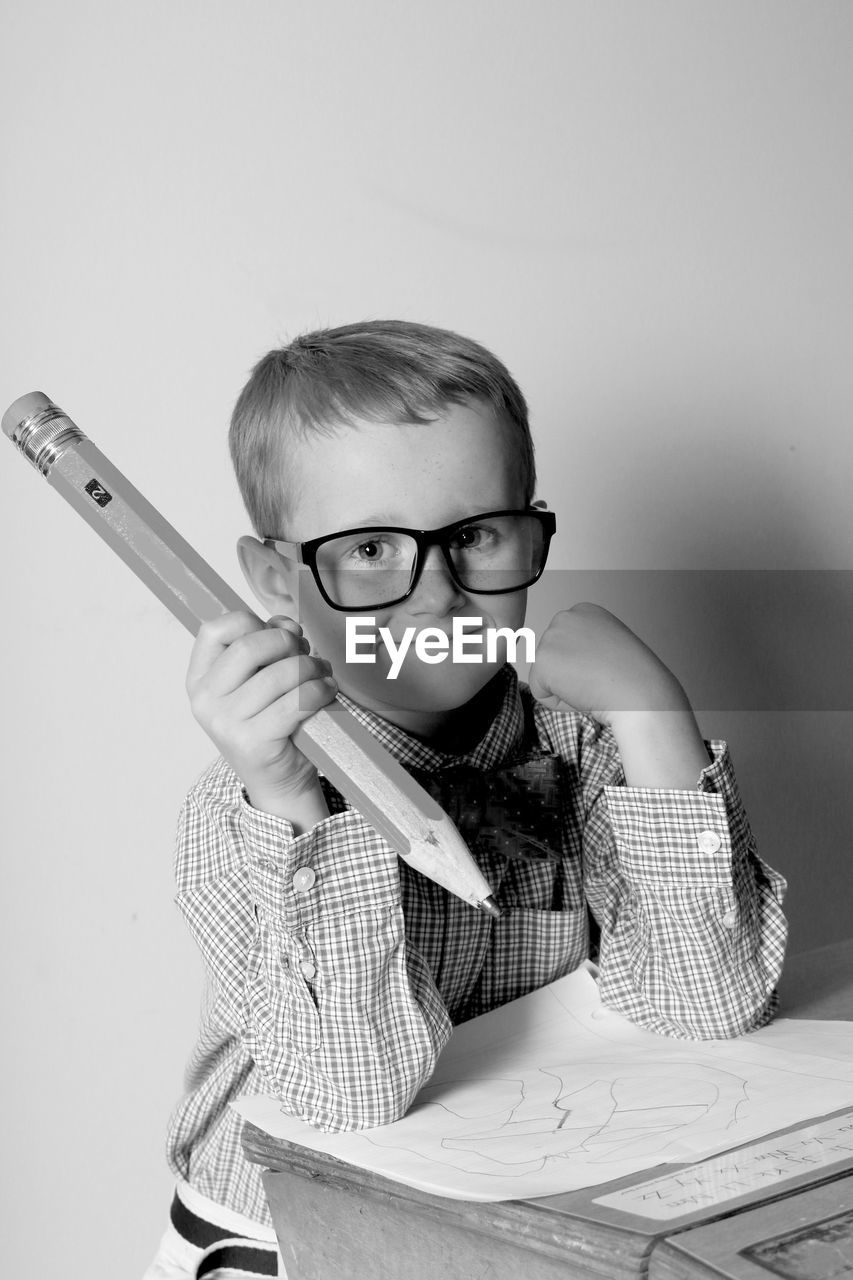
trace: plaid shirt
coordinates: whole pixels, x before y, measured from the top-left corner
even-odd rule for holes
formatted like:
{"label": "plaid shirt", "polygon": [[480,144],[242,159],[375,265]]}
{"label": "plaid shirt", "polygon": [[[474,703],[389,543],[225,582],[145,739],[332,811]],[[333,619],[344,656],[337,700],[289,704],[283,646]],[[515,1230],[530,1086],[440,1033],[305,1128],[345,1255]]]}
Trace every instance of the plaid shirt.
{"label": "plaid shirt", "polygon": [[226,1104],[239,1094],[274,1093],[289,1111],[324,1129],[337,1130],[383,1125],[403,1115],[430,1074],[453,1026],[563,976],[591,954],[591,932],[600,934],[600,988],[603,1001],[653,1031],[679,1038],[726,1038],[754,1028],[771,1016],[785,949],[784,880],[758,858],[723,742],[709,744],[713,758],[691,792],[628,788],[612,734],[586,717],[541,708],[507,666],[503,706],[477,749],[459,758],[441,753],[345,699],[351,710],[406,767],[429,772],[456,762],[491,769],[517,754],[532,726],[538,745],[563,760],[562,848],[557,859],[511,859],[491,842],[474,840],[472,849],[504,912],[499,921],[477,911],[410,869],[341,797],[327,788],[332,815],[298,838],[288,822],[251,808],[237,776],[219,759],[194,786],[182,810],[176,861],[179,905],[203,955],[209,980],[199,1043],[187,1073],[187,1094],[172,1118],[168,1143],[171,1168],[203,1194],[262,1223],[270,1222],[258,1167],[244,1160],[240,1143],[241,1120]]}

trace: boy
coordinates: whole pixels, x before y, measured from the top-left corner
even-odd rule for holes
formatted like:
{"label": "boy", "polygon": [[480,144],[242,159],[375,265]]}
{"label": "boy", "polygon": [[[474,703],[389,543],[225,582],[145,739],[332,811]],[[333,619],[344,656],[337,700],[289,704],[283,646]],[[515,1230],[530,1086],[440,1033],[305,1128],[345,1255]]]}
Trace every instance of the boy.
{"label": "boy", "polygon": [[[192,791],[183,810],[177,857],[178,901],[203,954],[212,984],[202,1037],[170,1134],[170,1160],[180,1181],[176,1212],[188,1239],[199,1222],[270,1240],[270,1224],[258,1170],[241,1157],[240,1120],[226,1105],[237,1094],[272,1090],[290,1111],[330,1131],[385,1124],[403,1115],[430,1074],[453,1025],[561,977],[597,950],[602,1000],[647,1028],[676,1037],[728,1037],[755,1028],[770,1016],[785,945],[781,878],[757,858],[723,743],[704,744],[680,684],[649,649],[608,612],[580,604],[558,615],[538,642],[529,690],[521,687],[500,646],[489,661],[426,663],[411,649],[391,680],[392,653],[408,627],[450,635],[454,618],[479,618],[483,634],[522,626],[528,587],[542,572],[554,518],[533,503],[535,478],[525,401],[505,367],[479,345],[446,331],[400,322],[371,322],[307,335],[260,361],[236,405],[231,428],[232,461],[257,534],[238,543],[242,569],[271,621],[231,613],[201,628],[186,680],[193,712],[222,754]],[[456,816],[503,912],[499,921],[477,912],[407,867],[289,741],[297,726],[336,694]],[[545,799],[534,832],[515,832],[516,809],[500,805],[496,770]],[[347,662],[346,618],[375,619],[374,661]]]}

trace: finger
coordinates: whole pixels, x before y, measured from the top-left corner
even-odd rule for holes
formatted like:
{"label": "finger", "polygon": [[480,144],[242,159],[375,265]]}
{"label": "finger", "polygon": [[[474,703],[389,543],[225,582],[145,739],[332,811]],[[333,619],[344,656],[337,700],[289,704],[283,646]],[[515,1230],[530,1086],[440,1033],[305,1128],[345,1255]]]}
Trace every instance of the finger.
{"label": "finger", "polygon": [[290,631],[300,636],[304,635],[302,626],[293,618],[287,615],[273,615],[267,621],[266,626],[270,628],[278,628]]}
{"label": "finger", "polygon": [[254,674],[281,660],[297,656],[308,652],[308,642],[293,631],[267,627],[262,624],[258,629],[239,636],[228,646],[220,650],[219,655],[199,679],[204,681],[204,692],[209,696],[220,698],[227,697],[248,682]]}
{"label": "finger", "polygon": [[548,709],[565,711],[575,709],[566,702],[560,694],[552,691],[550,687],[538,679],[535,666],[530,671],[528,677],[528,687],[538,703]]}
{"label": "finger", "polygon": [[546,696],[537,696],[537,702],[542,706],[548,709],[558,711],[565,711],[576,710],[571,705],[567,703],[557,694],[551,694]]}
{"label": "finger", "polygon": [[326,659],[301,654],[284,658],[260,669],[230,695],[227,701],[227,712],[230,718],[244,721],[256,716],[268,707],[290,692],[298,692],[304,685],[332,677],[331,667]]}
{"label": "finger", "polygon": [[193,646],[187,676],[187,686],[198,681],[213,665],[227,648],[241,637],[263,628],[264,625],[256,615],[247,610],[229,612],[202,623]]}
{"label": "finger", "polygon": [[269,740],[292,737],[298,726],[336,698],[337,684],[329,677],[304,682],[282,696],[259,712],[251,722],[258,735]]}
{"label": "finger", "polygon": [[529,669],[528,680],[528,686],[536,701],[545,701],[551,694],[551,689],[540,681],[538,671],[535,664]]}

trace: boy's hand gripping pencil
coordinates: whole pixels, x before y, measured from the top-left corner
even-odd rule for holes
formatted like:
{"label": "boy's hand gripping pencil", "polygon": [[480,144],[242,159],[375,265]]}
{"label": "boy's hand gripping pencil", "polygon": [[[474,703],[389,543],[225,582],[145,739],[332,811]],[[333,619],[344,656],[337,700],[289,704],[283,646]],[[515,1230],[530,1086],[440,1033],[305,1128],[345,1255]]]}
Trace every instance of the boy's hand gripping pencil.
{"label": "boy's hand gripping pencil", "polygon": [[[2,417],[3,432],[194,636],[202,623],[230,610],[250,611],[236,594],[58,407],[39,391],[18,398]],[[501,915],[489,887],[450,818],[405,770],[340,703],[334,702],[315,713],[292,734],[294,743],[409,865],[463,899],[495,916]]]}

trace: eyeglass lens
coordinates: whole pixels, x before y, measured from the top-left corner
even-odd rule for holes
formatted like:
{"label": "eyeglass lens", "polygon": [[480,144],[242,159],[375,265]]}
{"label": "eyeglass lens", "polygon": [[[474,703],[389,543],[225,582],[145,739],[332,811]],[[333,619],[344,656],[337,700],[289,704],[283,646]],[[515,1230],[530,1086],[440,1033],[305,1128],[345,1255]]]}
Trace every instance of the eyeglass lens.
{"label": "eyeglass lens", "polygon": [[[316,562],[317,571],[327,595],[338,605],[353,609],[377,606],[397,600],[406,595],[417,571],[418,545],[416,539],[409,534],[379,528],[329,539],[317,549]],[[542,525],[536,517],[521,513],[488,517],[456,528],[442,541],[460,585],[467,591],[493,593],[521,589],[536,577],[541,566],[545,537]]]}

